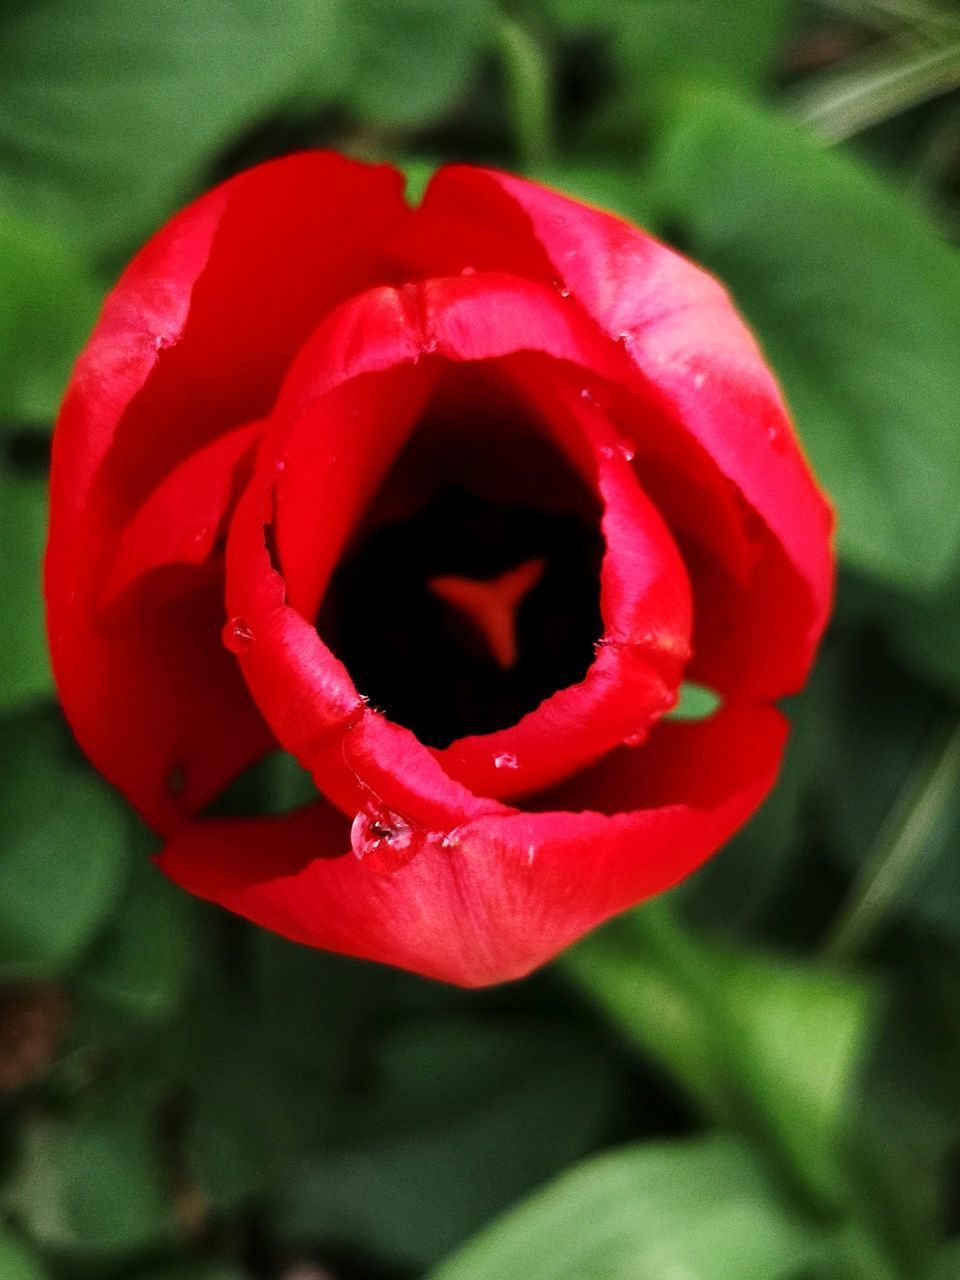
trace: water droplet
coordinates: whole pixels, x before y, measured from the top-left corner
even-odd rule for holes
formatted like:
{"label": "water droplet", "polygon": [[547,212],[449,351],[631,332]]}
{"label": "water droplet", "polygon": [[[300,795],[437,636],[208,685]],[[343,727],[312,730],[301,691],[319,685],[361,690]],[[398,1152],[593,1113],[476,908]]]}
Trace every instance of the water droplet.
{"label": "water droplet", "polygon": [[783,429],[778,424],[772,423],[767,428],[766,434],[771,445],[778,451],[783,451],[787,445],[787,441]]}
{"label": "water droplet", "polygon": [[275,468],[276,472],[281,473],[285,470],[287,464],[286,459],[282,457],[278,457],[275,461]]}
{"label": "water droplet", "polygon": [[519,763],[516,755],[508,752],[502,752],[494,756],[493,762],[496,769],[515,770],[519,768]]}
{"label": "water droplet", "polygon": [[622,741],[623,745],[629,747],[637,747],[643,744],[648,738],[648,730],[645,728],[633,732],[625,736]]}
{"label": "water droplet", "polygon": [[552,287],[557,291],[560,297],[565,299],[570,297],[570,290],[560,278],[552,278],[551,283]]}
{"label": "water droplet", "polygon": [[529,844],[526,849],[526,859],[528,867],[533,865],[537,852],[537,847],[533,844]]}
{"label": "water droplet", "polygon": [[476,267],[468,265],[463,267],[460,272],[461,276],[471,276],[476,274]]}
{"label": "water droplet", "polygon": [[587,385],[583,387],[579,393],[581,399],[590,404],[602,412],[605,412],[609,407],[609,399],[605,393],[601,388]]}
{"label": "water droplet", "polygon": [[617,341],[628,353],[631,351],[634,341],[633,335],[627,331],[620,331],[617,335]]}
{"label": "water droplet", "polygon": [[203,525],[195,528],[191,533],[191,540],[194,545],[201,545],[207,538],[210,531],[209,526]]}
{"label": "water droplet", "polygon": [[458,829],[456,828],[449,832],[431,832],[426,835],[425,842],[430,845],[443,849],[456,848],[459,844],[459,837],[456,833]]}
{"label": "water droplet", "polygon": [[416,831],[404,818],[390,810],[380,806],[358,812],[351,826],[351,844],[354,855],[361,861],[368,863],[376,870],[388,872],[398,870],[417,853]]}
{"label": "water droplet", "polygon": [[225,623],[221,633],[222,642],[227,649],[236,654],[244,652],[249,648],[254,639],[254,634],[250,627],[242,618],[234,617]]}
{"label": "water droplet", "polygon": [[175,345],[177,341],[177,335],[160,333],[154,336],[153,343],[155,351],[159,352]]}
{"label": "water droplet", "polygon": [[635,450],[627,441],[619,440],[615,445],[603,445],[599,446],[599,452],[604,458],[613,459],[618,457],[628,462],[632,462],[635,457]]}

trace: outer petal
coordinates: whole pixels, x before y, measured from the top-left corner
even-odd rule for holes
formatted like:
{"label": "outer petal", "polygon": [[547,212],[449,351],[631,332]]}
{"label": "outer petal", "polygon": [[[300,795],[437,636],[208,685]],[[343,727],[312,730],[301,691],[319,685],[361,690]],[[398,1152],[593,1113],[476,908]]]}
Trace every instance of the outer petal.
{"label": "outer petal", "polygon": [[[347,847],[347,823],[331,807],[320,804],[286,818],[195,823],[171,839],[159,860],[164,872],[184,887],[299,942],[389,963],[463,986],[479,986],[523,976],[604,919],[665,888],[689,873],[749,816],[773,782],[785,732],[783,720],[771,709],[725,710],[708,722],[658,729],[657,767],[649,771],[642,752],[624,752],[621,768],[645,779],[641,793],[648,807],[625,814],[551,812],[476,819],[441,840],[433,833],[419,833],[401,866],[339,852]],[[584,793],[603,796],[603,781],[598,774],[584,781]]]}
{"label": "outer petal", "polygon": [[[711,456],[721,475],[732,481],[758,518],[752,533],[760,553],[756,579],[729,610],[717,599],[698,600],[704,668],[697,673],[729,691],[775,697],[800,686],[829,612],[832,588],[831,513],[815,486],[791,430],[779,392],[753,340],[720,285],[701,270],[633,226],[521,179],[489,171],[452,167],[437,173],[398,251],[416,269],[455,270],[467,264],[480,270],[507,269],[554,281],[576,298],[610,338],[621,340],[634,365],[637,390],[647,406],[648,417],[688,434]],[[716,581],[717,545],[707,537],[700,551],[712,561],[702,580]],[[638,446],[648,449],[655,424],[641,419],[635,426]],[[736,584],[736,572],[727,572],[727,588]]]}
{"label": "outer petal", "polygon": [[[51,521],[46,570],[49,637],[55,673],[65,709],[84,750],[155,826],[168,827],[215,792],[228,772],[260,750],[264,733],[217,638],[222,621],[213,581],[205,578],[203,607],[188,603],[196,581],[132,617],[128,626],[104,627],[98,615],[104,572],[121,531],[171,470],[208,441],[270,409],[281,376],[298,344],[331,303],[376,279],[383,265],[382,245],[406,217],[399,174],[315,152],[260,166],[221,186],[178,215],[138,254],[105,304],[100,321],[74,372],[56,429],[51,486]],[[138,556],[162,559],[166,553],[142,548]]]}
{"label": "outer petal", "polygon": [[231,500],[237,474],[262,432],[262,423],[251,423],[225,433],[175,467],[158,486],[120,534],[101,592],[101,602],[107,608],[127,589],[151,571],[174,564],[202,566],[214,552]]}

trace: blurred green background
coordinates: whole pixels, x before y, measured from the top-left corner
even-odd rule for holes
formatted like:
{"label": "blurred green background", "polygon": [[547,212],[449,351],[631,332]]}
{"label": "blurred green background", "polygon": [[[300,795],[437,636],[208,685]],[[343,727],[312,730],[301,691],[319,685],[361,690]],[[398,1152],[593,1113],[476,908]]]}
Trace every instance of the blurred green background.
{"label": "blurred green background", "polygon": [[[960,1270],[960,412],[960,10],[935,0],[5,0],[0,26],[0,1280],[808,1280],[958,1280]],[[185,897],[151,869],[152,838],[81,760],[53,703],[38,593],[49,431],[68,370],[111,280],[138,243],[184,200],[246,163],[314,144],[404,163],[415,190],[438,160],[467,158],[525,171],[645,224],[722,276],[757,331],[786,389],[806,446],[838,509],[842,569],[837,614],[809,689],[789,707],[796,731],[776,795],[732,845],[678,891],[605,928],[525,983],[469,994],[385,969],[304,951]],[[280,803],[290,778],[265,771],[256,780],[261,805]]]}

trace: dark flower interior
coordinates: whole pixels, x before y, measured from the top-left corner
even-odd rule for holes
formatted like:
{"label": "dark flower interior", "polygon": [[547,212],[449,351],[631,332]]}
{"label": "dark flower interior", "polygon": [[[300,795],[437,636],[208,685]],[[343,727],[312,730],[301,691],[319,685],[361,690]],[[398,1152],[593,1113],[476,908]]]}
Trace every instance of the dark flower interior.
{"label": "dark flower interior", "polygon": [[359,690],[377,707],[432,747],[443,747],[460,737],[509,727],[553,692],[583,679],[602,631],[599,598],[599,571],[603,549],[597,500],[525,406],[492,376],[459,368],[445,376],[421,422],[393,466],[331,580],[317,623],[322,637],[347,666]]}

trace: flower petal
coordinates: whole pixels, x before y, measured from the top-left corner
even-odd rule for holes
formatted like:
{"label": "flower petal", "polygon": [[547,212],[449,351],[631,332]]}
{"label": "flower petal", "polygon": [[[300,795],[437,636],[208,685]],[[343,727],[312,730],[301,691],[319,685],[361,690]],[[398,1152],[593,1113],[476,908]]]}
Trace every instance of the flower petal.
{"label": "flower petal", "polygon": [[[784,738],[785,724],[775,711],[763,708],[724,711],[705,723],[671,726],[643,794],[650,807],[623,814],[551,812],[480,818],[439,840],[436,833],[417,832],[399,865],[350,854],[347,820],[323,803],[279,819],[227,820],[193,823],[171,838],[158,861],[165,873],[188,890],[301,943],[384,962],[464,986],[479,986],[521,977],[607,917],[675,883],[708,856],[757,806],[773,782]],[[625,752],[626,770],[646,771],[638,753]]]}
{"label": "flower petal", "polygon": [[[726,609],[738,576],[729,570],[723,592],[698,601],[701,665],[696,674],[730,693],[775,697],[800,687],[828,614],[832,595],[831,512],[817,489],[794,436],[778,390],[752,338],[721,286],[703,271],[631,225],[524,180],[496,172],[454,167],[438,171],[398,248],[414,268],[453,271],[467,264],[479,271],[512,270],[553,282],[573,296],[609,337],[622,343],[635,369],[635,389],[646,410],[634,429],[639,452],[657,452],[650,419],[666,424],[670,433],[686,433],[708,453],[718,470],[715,486],[731,481],[757,517],[749,534],[759,553],[748,585]],[[695,576],[694,587],[717,582],[718,540],[706,528],[697,541],[702,562],[709,559],[709,570]]]}
{"label": "flower petal", "polygon": [[[56,428],[51,483],[51,524],[45,572],[49,637],[54,669],[65,711],[86,754],[155,827],[167,829],[216,791],[234,768],[262,749],[263,729],[218,638],[224,619],[216,585],[207,573],[177,593],[161,592],[126,625],[101,626],[99,615],[104,565],[110,562],[122,531],[175,467],[210,441],[269,410],[293,351],[330,305],[376,278],[384,262],[384,246],[408,214],[401,197],[402,179],[391,169],[366,167],[326,153],[310,153],[259,166],[220,186],[175,217],[134,259],[105,303],[99,322],[75,369]],[[142,563],[166,557],[178,535],[167,529],[163,546],[136,552]]]}
{"label": "flower petal", "polygon": [[[514,365],[515,377],[528,400],[574,454],[586,454],[586,471],[603,504],[601,523],[605,544],[600,580],[604,635],[583,681],[552,694],[514,725],[492,733],[461,738],[436,754],[452,775],[480,794],[505,798],[545,787],[580,769],[627,737],[640,738],[675,701],[684,664],[690,655],[691,601],[685,566],[660,515],[641,489],[628,448],[610,427],[601,409],[562,371],[529,364],[524,368]],[[512,762],[508,771],[497,766],[505,755]]]}
{"label": "flower petal", "polygon": [[[318,635],[312,621],[327,577],[364,504],[412,429],[415,414],[442,363],[493,359],[520,350],[533,350],[601,377],[619,374],[621,357],[584,317],[566,307],[552,289],[507,277],[439,279],[401,290],[377,288],[335,309],[302,350],[282,391],[252,479],[238,506],[228,545],[227,599],[230,613],[243,620],[253,639],[237,656],[249,688],[280,743],[312,771],[319,788],[345,808],[360,809],[369,798],[371,785],[344,764],[343,740],[362,721],[368,739],[365,758],[373,769],[378,746],[388,759],[400,729],[365,708],[348,671]],[[466,820],[475,810],[476,796],[444,772],[428,749],[407,733],[402,774],[392,774],[397,795],[390,805],[418,823],[442,810],[449,823]],[[272,561],[264,531],[276,521],[279,565]],[[324,465],[329,456],[355,459],[344,469]],[[299,453],[300,467],[287,466],[288,449]],[[385,780],[392,772],[383,766],[375,771]]]}
{"label": "flower petal", "polygon": [[213,552],[231,501],[237,470],[262,433],[262,423],[250,423],[223,434],[175,467],[141,506],[119,536],[112,562],[106,571],[100,603],[107,609],[124,591],[153,570],[176,564],[202,566]]}

